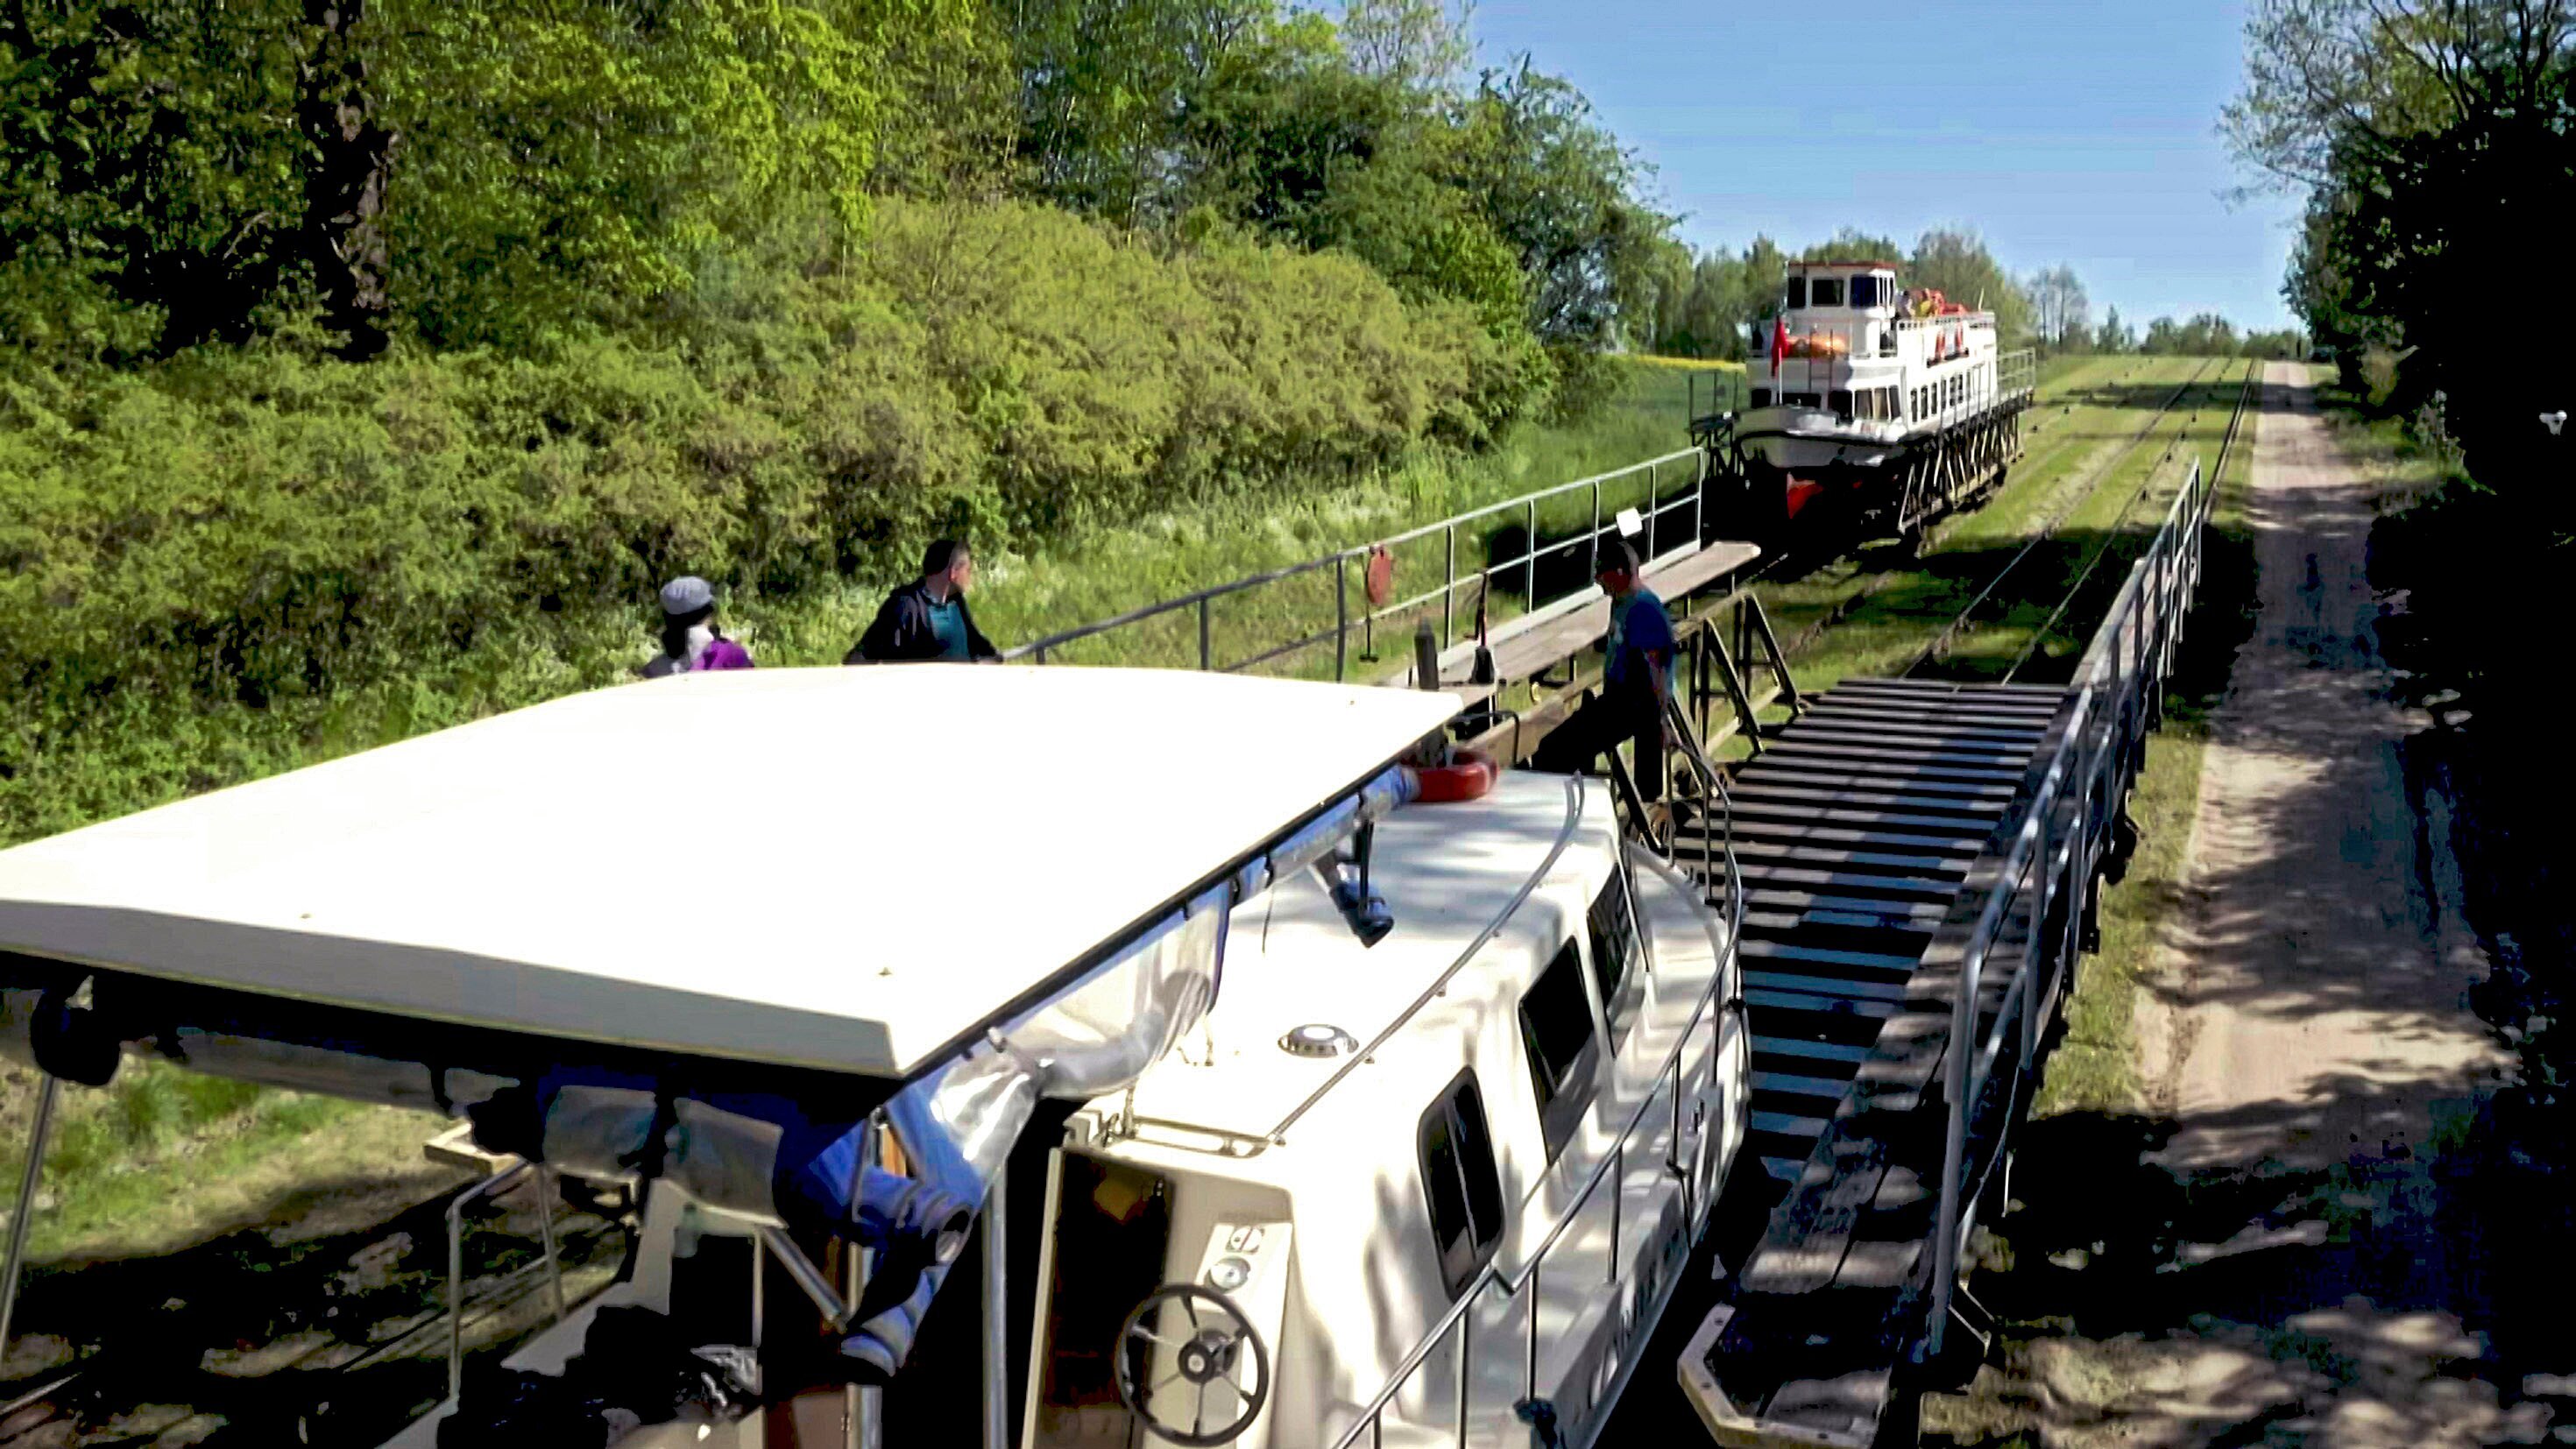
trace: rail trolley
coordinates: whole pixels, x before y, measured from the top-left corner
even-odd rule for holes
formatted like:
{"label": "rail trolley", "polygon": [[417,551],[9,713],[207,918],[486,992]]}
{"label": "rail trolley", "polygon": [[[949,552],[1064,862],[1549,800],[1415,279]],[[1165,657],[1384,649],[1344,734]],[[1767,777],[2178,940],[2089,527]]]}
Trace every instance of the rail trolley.
{"label": "rail trolley", "polygon": [[2031,404],[2036,369],[2030,350],[2002,351],[1994,313],[1950,301],[1932,289],[1901,289],[1893,263],[1865,260],[1793,263],[1776,312],[1755,324],[1747,409],[1694,420],[1693,441],[1710,453],[1711,526],[1722,535],[1774,540],[1828,526],[1826,520],[1883,525],[1910,539],[1940,515],[1968,502],[1998,481],[2021,450],[2020,414]]}

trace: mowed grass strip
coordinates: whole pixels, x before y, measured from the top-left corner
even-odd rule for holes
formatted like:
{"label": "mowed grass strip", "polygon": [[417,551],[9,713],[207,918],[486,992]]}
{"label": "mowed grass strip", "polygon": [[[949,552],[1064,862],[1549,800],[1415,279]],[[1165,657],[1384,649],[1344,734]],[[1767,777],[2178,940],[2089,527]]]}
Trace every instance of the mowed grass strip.
{"label": "mowed grass strip", "polygon": [[2224,696],[2236,653],[2250,636],[2259,602],[2248,511],[2256,421],[2249,417],[2221,476],[2199,598],[2168,691],[2164,726],[2148,741],[2147,758],[2128,807],[2142,834],[2122,880],[2104,891],[2100,905],[2101,949],[2081,962],[2066,1007],[2062,1039],[2049,1061],[2033,1110],[2039,1117],[2073,1112],[2132,1113],[2144,1106],[2136,1027],[2138,992],[2186,889],[2210,716]]}
{"label": "mowed grass strip", "polygon": [[[1918,557],[1909,560],[1895,544],[1866,544],[1851,556],[1794,581],[1760,585],[1763,602],[1791,649],[1793,667],[1802,689],[1827,689],[1844,678],[1890,674],[1905,668],[2050,521],[2066,509],[2117,508],[2105,495],[2124,498],[2163,457],[2163,440],[2184,434],[2193,401],[2222,389],[2211,378],[2234,373],[2235,364],[2185,358],[2102,358],[2042,389],[2034,413],[2048,444],[2032,443],[1987,503],[1940,528]],[[2023,629],[2034,628],[2063,593],[2072,568],[2062,559],[2022,560],[1983,609],[2007,619],[2039,600]],[[2070,556],[2094,540],[2074,535],[2072,513],[2051,541]],[[1953,656],[1981,658],[1994,641],[1971,638]],[[2137,510],[2128,523],[2149,533],[2160,517]],[[2079,638],[2088,637],[2095,620],[2075,618],[2065,626]],[[2197,376],[2200,380],[2173,409],[2157,409]]]}

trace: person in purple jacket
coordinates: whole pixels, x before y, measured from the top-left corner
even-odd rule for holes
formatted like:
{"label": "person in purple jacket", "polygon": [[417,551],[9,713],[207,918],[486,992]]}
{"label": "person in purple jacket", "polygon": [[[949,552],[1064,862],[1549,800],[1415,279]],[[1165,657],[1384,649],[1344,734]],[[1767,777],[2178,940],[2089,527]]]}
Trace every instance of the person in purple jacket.
{"label": "person in purple jacket", "polygon": [[745,669],[753,667],[753,660],[744,646],[723,637],[713,623],[714,603],[712,588],[702,577],[684,576],[671,581],[659,591],[664,620],[661,633],[663,652],[644,667],[646,679],[705,670]]}

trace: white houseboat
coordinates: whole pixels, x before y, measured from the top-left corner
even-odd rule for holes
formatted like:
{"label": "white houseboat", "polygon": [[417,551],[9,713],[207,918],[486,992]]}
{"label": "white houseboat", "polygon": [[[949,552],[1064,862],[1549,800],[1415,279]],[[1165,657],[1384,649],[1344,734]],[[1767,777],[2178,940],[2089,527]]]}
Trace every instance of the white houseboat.
{"label": "white houseboat", "polygon": [[450,1397],[392,1445],[666,1445],[1335,1446],[1590,1444],[1646,1342],[1744,1133],[1750,1063],[1731,928],[1695,885],[1622,836],[1600,781],[1507,773],[1478,799],[1426,804],[1409,766],[1457,709],[1450,696],[1173,672],[920,667],[694,674],[579,695],[0,852],[0,1047],[46,1071],[34,1156],[63,1082],[104,1083],[130,1054],[242,1079],[447,1111],[517,1175],[626,1185],[640,1203],[627,1270],[498,1365],[453,1363]]}

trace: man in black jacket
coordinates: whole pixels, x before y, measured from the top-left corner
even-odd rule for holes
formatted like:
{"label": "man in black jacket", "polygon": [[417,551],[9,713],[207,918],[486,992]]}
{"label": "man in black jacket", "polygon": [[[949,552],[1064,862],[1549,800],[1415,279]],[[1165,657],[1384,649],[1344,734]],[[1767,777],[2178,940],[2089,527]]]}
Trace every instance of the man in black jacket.
{"label": "man in black jacket", "polygon": [[892,592],[856,645],[844,659],[845,664],[916,661],[982,662],[997,659],[999,652],[975,625],[965,597],[972,575],[972,556],[962,542],[941,538],[925,550],[921,579]]}

